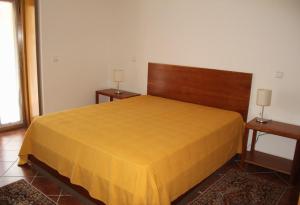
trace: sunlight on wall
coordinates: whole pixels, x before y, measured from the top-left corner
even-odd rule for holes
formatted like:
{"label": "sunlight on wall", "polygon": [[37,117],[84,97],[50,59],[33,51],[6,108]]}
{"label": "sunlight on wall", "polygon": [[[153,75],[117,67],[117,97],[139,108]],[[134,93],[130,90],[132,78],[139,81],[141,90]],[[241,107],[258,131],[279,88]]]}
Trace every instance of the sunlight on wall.
{"label": "sunlight on wall", "polygon": [[13,5],[11,2],[7,2],[3,1],[5,2],[0,2],[0,64],[0,126],[2,125],[14,123],[21,121],[21,114],[20,87],[19,70],[18,57],[16,37],[16,32],[15,28],[14,19]]}

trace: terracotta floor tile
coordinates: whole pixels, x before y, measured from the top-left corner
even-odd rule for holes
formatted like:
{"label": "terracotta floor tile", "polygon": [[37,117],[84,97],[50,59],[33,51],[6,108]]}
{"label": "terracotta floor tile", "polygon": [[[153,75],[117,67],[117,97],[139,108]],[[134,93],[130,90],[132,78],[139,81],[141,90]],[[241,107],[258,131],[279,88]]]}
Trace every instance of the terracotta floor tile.
{"label": "terracotta floor tile", "polygon": [[10,144],[12,144],[21,146],[24,140],[24,138],[22,137],[10,137],[11,140],[7,143]]}
{"label": "terracotta floor tile", "polygon": [[43,173],[39,172],[37,172],[36,175],[36,177],[45,177],[45,175]]}
{"label": "terracotta floor tile", "polygon": [[0,177],[0,187],[1,187],[14,182],[19,180],[23,179],[30,183],[32,182],[33,178],[34,177]]}
{"label": "terracotta floor tile", "polygon": [[71,194],[67,191],[63,189],[61,193],[62,196],[72,196],[72,194]]}
{"label": "terracotta floor tile", "polygon": [[11,151],[12,150],[0,150],[0,161],[16,161],[18,158],[18,154],[19,152],[15,150]]}
{"label": "terracotta floor tile", "polygon": [[11,137],[11,139],[8,143],[8,145],[16,145],[21,146],[24,140],[24,138],[22,137]]}
{"label": "terracotta floor tile", "polygon": [[0,176],[1,176],[12,166],[13,162],[0,162]]}
{"label": "terracotta floor tile", "polygon": [[18,164],[16,161],[11,168],[3,175],[6,176],[32,176],[32,177],[36,175],[37,171],[32,168],[32,167],[28,165],[18,166]]}
{"label": "terracotta floor tile", "polygon": [[46,196],[52,200],[57,203],[59,198],[59,195],[48,195]]}
{"label": "terracotta floor tile", "polygon": [[16,144],[12,144],[8,143],[8,144],[0,146],[0,150],[14,151],[19,152],[19,151],[21,147],[21,145]]}
{"label": "terracotta floor tile", "polygon": [[49,195],[59,195],[61,191],[61,189],[57,183],[50,179],[45,177],[37,177],[33,180],[32,185],[34,186],[44,193],[44,194]]}
{"label": "terracotta floor tile", "polygon": [[19,138],[24,138],[24,136],[26,129],[18,129],[20,130],[10,131],[4,132],[0,132],[0,138],[3,137]]}
{"label": "terracotta floor tile", "polygon": [[0,137],[0,145],[1,147],[9,143],[12,139],[8,137]]}
{"label": "terracotta floor tile", "polygon": [[284,195],[282,197],[280,201],[279,205],[297,205],[297,204],[299,197],[299,191],[298,191],[294,189],[288,189]]}
{"label": "terracotta floor tile", "polygon": [[58,202],[59,205],[84,205],[80,200],[72,196],[61,196]]}
{"label": "terracotta floor tile", "polygon": [[226,163],[220,168],[217,170],[216,171],[214,174],[221,175],[225,174],[226,172],[233,168],[239,168],[238,164],[233,160],[230,161]]}

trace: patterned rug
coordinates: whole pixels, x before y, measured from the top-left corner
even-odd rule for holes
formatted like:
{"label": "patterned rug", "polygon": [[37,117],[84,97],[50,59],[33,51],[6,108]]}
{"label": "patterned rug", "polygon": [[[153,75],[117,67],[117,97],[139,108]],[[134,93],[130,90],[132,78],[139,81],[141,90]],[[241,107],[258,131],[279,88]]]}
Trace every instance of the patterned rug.
{"label": "patterned rug", "polygon": [[[281,184],[274,183],[249,173],[234,169],[230,169],[223,177],[213,184],[203,192],[199,192],[198,195],[191,200],[187,205],[273,205],[277,204],[288,187]],[[57,204],[50,199],[34,187],[24,180],[20,180],[0,188],[0,205],[55,205]]]}
{"label": "patterned rug", "polygon": [[24,180],[23,179],[7,185],[0,188],[0,205],[56,205],[56,203],[54,202],[34,187]]}
{"label": "patterned rug", "polygon": [[278,204],[281,197],[286,191],[287,187],[281,184],[277,184],[266,180],[261,178],[239,170],[231,169],[220,179],[203,192],[198,194],[188,205],[273,205]]}

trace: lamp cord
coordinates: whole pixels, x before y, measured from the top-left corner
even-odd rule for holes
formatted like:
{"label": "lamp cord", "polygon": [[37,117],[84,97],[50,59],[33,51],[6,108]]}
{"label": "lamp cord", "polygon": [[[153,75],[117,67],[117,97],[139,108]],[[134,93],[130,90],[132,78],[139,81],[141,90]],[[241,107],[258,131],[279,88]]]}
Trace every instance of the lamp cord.
{"label": "lamp cord", "polygon": [[[265,135],[269,133],[263,132],[258,132],[256,137],[255,144],[256,145],[259,139],[259,137]],[[251,145],[250,143],[247,147],[247,149],[251,147]],[[253,137],[253,136],[252,135],[252,137]]]}

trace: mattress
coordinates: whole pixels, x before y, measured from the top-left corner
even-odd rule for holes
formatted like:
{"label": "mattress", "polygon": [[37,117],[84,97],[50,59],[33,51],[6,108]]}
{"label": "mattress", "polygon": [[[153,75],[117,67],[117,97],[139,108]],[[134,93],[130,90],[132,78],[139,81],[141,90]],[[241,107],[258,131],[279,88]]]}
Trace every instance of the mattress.
{"label": "mattress", "polygon": [[133,98],[79,108],[46,115],[36,118],[27,130],[20,154],[19,165],[27,163],[28,155],[32,155],[36,158],[70,179],[71,183],[84,187],[92,197],[100,200],[109,205],[141,205],[145,204],[168,205],[178,197],[215,171],[237,153],[241,151],[241,141],[244,125],[242,118],[239,113],[199,105],[151,96],[139,96]]}

